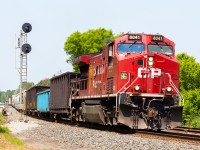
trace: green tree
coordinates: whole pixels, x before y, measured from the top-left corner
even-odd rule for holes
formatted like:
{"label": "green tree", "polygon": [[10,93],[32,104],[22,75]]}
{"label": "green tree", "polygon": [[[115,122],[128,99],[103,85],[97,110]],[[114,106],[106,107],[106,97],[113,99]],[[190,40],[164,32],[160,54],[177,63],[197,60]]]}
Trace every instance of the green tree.
{"label": "green tree", "polygon": [[13,96],[14,90],[10,91],[12,90],[7,90],[6,92],[2,91],[0,91],[0,102],[6,102],[4,101],[8,100],[8,99],[12,94]]}
{"label": "green tree", "polygon": [[50,79],[44,79],[40,81],[37,85],[40,86],[50,86]]}
{"label": "green tree", "polygon": [[[34,86],[34,83],[32,82],[26,82],[28,83],[24,82],[22,84],[22,90],[27,90]],[[20,92],[20,84],[18,88],[19,89],[16,89],[14,93],[16,94]]]}
{"label": "green tree", "polygon": [[178,60],[179,60],[180,64],[180,88],[185,99],[183,113],[183,119],[187,121],[187,125],[190,126],[195,127],[199,127],[200,117],[200,82],[199,78],[200,74],[200,64],[197,62],[196,61],[194,57],[190,56],[185,53],[184,53],[176,55]]}
{"label": "green tree", "polygon": [[188,126],[196,127],[200,127],[200,98],[200,89],[196,89],[194,90],[184,91],[183,93],[185,100],[183,112],[183,116],[184,120],[186,120]]}
{"label": "green tree", "polygon": [[7,98],[6,93],[7,92],[2,91],[0,93],[0,102],[5,102],[6,100],[6,96]]}
{"label": "green tree", "polygon": [[[66,54],[70,56],[67,60],[67,62],[73,63],[71,62],[78,56],[83,54],[94,53],[101,51],[103,47],[104,46],[115,38],[113,33],[112,30],[107,30],[103,28],[99,28],[97,29],[93,29],[86,31],[88,32],[80,33],[79,31],[75,32],[68,37],[64,45],[64,49],[66,53]],[[76,66],[74,66],[74,70],[77,70]]]}
{"label": "green tree", "polygon": [[200,74],[200,64],[197,62],[196,61],[194,57],[190,56],[185,53],[184,53],[176,55],[178,60],[179,60],[180,64],[180,89],[183,90],[193,90],[199,88],[200,88],[200,82],[199,78]]}

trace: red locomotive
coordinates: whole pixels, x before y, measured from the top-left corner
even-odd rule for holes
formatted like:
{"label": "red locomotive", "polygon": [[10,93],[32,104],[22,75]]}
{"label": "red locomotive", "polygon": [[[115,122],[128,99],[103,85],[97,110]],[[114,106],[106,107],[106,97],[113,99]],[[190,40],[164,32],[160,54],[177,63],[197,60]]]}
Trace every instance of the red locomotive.
{"label": "red locomotive", "polygon": [[74,64],[78,64],[81,74],[71,81],[71,85],[70,110],[70,115],[73,120],[91,122],[107,125],[115,125],[122,124],[136,129],[141,128],[160,129],[173,128],[182,122],[182,111],[183,107],[179,106],[181,93],[178,91],[179,85],[179,63],[175,56],[175,43],[162,35],[140,34],[132,34],[128,33],[123,35],[106,45],[101,52],[94,54],[87,54],[79,56],[74,60]]}

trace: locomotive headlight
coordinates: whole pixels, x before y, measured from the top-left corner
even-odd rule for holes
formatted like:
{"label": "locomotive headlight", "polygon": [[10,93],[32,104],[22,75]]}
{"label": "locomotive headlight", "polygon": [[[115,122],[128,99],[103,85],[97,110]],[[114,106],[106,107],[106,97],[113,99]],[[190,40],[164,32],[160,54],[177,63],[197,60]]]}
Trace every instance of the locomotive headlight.
{"label": "locomotive headlight", "polygon": [[135,85],[134,87],[135,91],[139,91],[140,87],[139,85]]}
{"label": "locomotive headlight", "polygon": [[153,62],[148,62],[148,65],[151,66],[153,65]]}
{"label": "locomotive headlight", "polygon": [[168,87],[166,88],[167,92],[171,92],[172,91],[172,87]]}
{"label": "locomotive headlight", "polygon": [[154,57],[150,56],[148,58],[148,65],[151,66],[153,65],[154,61]]}
{"label": "locomotive headlight", "polygon": [[151,63],[154,59],[153,57],[148,57],[148,59]]}

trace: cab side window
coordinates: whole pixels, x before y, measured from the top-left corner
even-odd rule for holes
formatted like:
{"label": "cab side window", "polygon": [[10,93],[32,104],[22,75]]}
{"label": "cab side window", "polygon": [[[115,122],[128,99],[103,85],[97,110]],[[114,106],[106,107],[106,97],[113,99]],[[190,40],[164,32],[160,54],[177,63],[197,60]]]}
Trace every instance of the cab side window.
{"label": "cab side window", "polygon": [[112,62],[114,55],[114,48],[113,43],[109,45],[108,50],[108,66],[112,66]]}
{"label": "cab side window", "polygon": [[109,52],[108,56],[111,57],[113,57],[113,44],[111,45],[109,45]]}

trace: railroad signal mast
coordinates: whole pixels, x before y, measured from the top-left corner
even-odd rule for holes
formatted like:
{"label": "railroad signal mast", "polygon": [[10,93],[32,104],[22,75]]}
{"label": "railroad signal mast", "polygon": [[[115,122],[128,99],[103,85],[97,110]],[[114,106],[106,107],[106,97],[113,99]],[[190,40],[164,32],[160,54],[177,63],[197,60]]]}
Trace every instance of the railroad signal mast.
{"label": "railroad signal mast", "polygon": [[27,88],[27,55],[31,50],[31,45],[27,43],[27,33],[29,33],[32,29],[32,27],[30,23],[24,23],[22,27],[22,30],[20,32],[20,37],[18,39],[18,47],[16,47],[20,49],[20,66],[19,70],[20,76],[20,104],[24,103],[22,101],[23,96],[22,98],[22,86],[23,82],[25,84],[25,88]]}

